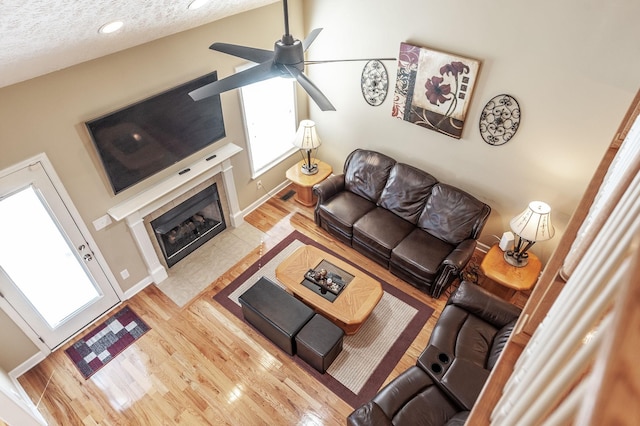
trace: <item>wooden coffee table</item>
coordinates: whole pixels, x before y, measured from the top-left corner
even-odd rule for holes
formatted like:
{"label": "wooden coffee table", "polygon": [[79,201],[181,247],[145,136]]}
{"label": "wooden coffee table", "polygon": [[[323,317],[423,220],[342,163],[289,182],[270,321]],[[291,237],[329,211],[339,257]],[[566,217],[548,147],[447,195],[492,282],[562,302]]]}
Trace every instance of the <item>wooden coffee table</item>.
{"label": "wooden coffee table", "polygon": [[[288,291],[326,317],[344,330],[347,335],[355,334],[364,323],[380,300],[383,294],[382,287],[380,283],[347,263],[313,246],[306,245],[299,248],[281,263],[276,269],[276,276],[279,281],[284,284]],[[323,259],[353,276],[353,278],[332,303],[316,292],[301,284],[307,271],[316,267]]]}

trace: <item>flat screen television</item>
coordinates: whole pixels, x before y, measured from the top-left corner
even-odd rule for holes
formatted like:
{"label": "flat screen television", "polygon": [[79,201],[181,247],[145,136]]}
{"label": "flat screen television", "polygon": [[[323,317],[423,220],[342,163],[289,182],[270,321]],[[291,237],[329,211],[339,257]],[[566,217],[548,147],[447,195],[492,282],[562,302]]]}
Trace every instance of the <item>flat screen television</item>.
{"label": "flat screen television", "polygon": [[214,96],[198,101],[192,100],[187,93],[204,85],[217,80],[217,72],[213,72],[138,102],[85,123],[115,195],[225,137],[225,131],[220,96]]}

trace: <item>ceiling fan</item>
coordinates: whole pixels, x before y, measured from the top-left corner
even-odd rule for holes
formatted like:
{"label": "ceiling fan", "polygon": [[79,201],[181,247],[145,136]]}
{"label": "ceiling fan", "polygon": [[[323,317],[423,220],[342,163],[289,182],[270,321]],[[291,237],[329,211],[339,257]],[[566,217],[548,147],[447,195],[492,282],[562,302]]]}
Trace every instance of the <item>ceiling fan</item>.
{"label": "ceiling fan", "polygon": [[[333,111],[336,109],[321,91],[304,73],[304,64],[312,64],[333,62],[366,61],[373,59],[346,59],[342,60],[304,61],[304,53],[322,30],[322,28],[315,29],[302,41],[296,39],[289,33],[288,10],[287,0],[283,0],[285,33],[280,40],[276,41],[273,51],[219,42],[214,43],[208,48],[224,53],[238,57],[257,63],[258,65],[201,87],[189,93],[190,97],[196,101],[210,97],[231,90],[254,83],[276,77],[294,77],[319,107],[323,111]],[[395,58],[379,58],[378,60],[395,60]]]}

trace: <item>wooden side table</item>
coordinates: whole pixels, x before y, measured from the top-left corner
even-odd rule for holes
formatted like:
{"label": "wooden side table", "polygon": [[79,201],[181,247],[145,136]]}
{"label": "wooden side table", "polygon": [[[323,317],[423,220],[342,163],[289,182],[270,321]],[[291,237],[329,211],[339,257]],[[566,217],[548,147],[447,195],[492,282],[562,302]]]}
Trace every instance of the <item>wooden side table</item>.
{"label": "wooden side table", "polygon": [[529,260],[527,265],[523,267],[516,267],[509,264],[504,260],[504,253],[496,243],[491,248],[481,262],[480,269],[486,277],[503,287],[503,291],[491,289],[494,293],[503,293],[498,295],[508,300],[518,291],[524,291],[529,290],[534,286],[538,279],[542,268],[541,262],[535,254],[528,252]]}
{"label": "wooden side table", "polygon": [[296,192],[295,200],[300,203],[306,206],[314,206],[317,200],[312,191],[313,186],[327,178],[332,172],[332,167],[324,162],[317,160],[314,161],[318,166],[318,173],[311,175],[307,175],[301,172],[301,167],[304,162],[304,159],[286,171],[286,178],[290,180],[293,184]]}

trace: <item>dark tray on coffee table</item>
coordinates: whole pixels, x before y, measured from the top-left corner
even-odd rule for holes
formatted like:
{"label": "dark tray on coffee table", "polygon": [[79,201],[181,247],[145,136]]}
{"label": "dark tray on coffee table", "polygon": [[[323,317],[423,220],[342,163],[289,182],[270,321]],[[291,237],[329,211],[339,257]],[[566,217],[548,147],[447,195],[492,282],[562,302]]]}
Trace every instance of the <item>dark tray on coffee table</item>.
{"label": "dark tray on coffee table", "polygon": [[[354,276],[325,260],[322,260],[314,269],[310,269],[305,273],[304,278],[301,284],[328,300],[333,302],[349,283],[353,280]],[[324,280],[318,280],[314,278],[314,272],[322,270],[323,269],[328,271]],[[331,284],[327,284],[327,279],[331,280]]]}

